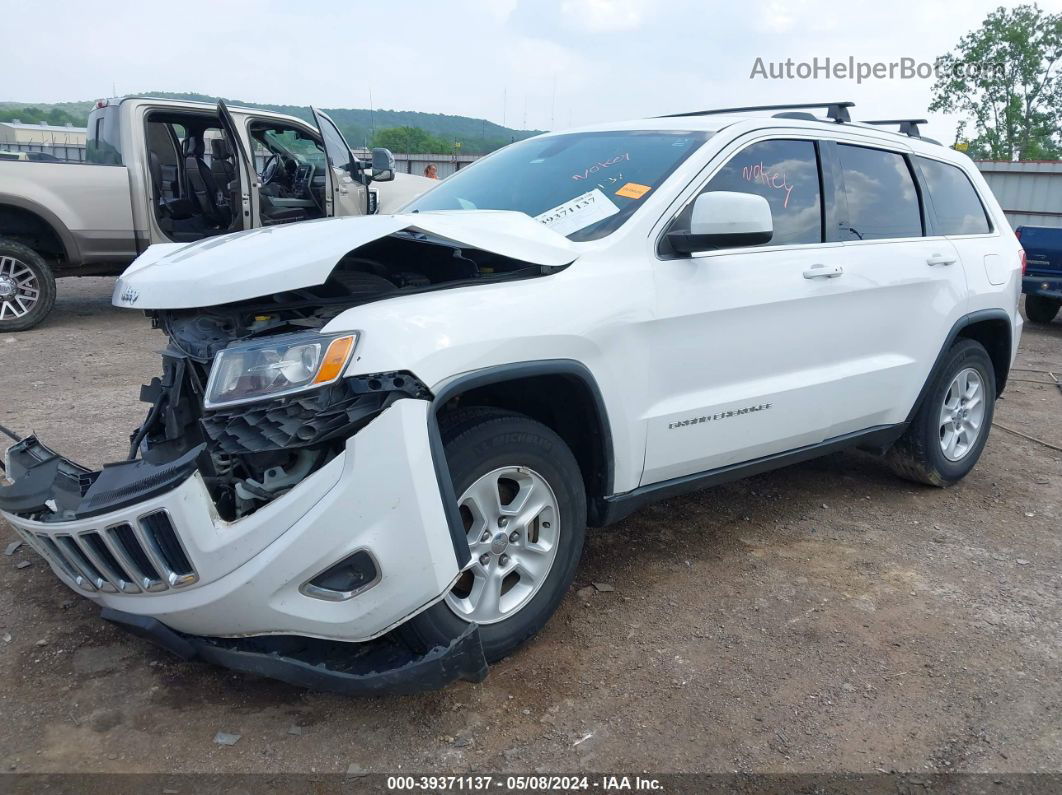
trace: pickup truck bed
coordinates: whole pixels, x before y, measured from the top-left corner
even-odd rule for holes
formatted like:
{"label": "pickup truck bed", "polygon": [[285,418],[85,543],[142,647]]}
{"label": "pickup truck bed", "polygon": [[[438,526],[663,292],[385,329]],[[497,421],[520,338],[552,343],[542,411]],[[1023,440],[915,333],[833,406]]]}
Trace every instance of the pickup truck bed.
{"label": "pickup truck bed", "polygon": [[[133,230],[128,169],[122,166],[70,163],[3,161],[0,165],[0,205],[5,216],[17,216],[19,208],[26,211],[26,222],[19,226],[15,217],[3,225],[5,236],[27,245],[49,260],[54,270],[60,275],[68,268],[76,268],[84,275],[89,275],[85,265],[113,265],[113,272],[118,274],[137,254]],[[28,223],[30,210],[37,215],[52,214],[51,229],[46,231],[38,224]]]}

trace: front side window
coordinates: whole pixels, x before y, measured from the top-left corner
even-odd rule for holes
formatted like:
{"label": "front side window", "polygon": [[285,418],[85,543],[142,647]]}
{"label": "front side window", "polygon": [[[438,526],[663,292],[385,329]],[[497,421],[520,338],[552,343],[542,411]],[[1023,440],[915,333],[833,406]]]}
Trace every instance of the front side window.
{"label": "front side window", "polygon": [[[798,140],[771,140],[750,145],[735,156],[708,182],[703,192],[724,191],[751,193],[763,196],[770,204],[774,229],[771,240],[763,245],[780,245],[818,243],[822,241],[822,205],[817,152],[814,142]],[[691,213],[692,204],[683,213]]]}
{"label": "front side window", "polygon": [[940,234],[949,235],[986,234],[992,230],[983,205],[969,179],[961,169],[955,166],[919,156],[918,162],[928,187]]}
{"label": "front side window", "polygon": [[841,165],[848,208],[848,222],[842,222],[841,239],[858,240],[921,237],[923,232],[919,199],[914,180],[906,159],[902,154],[881,150],[839,143],[837,150]]}
{"label": "front side window", "polygon": [[604,131],[566,134],[529,139],[511,145],[454,174],[404,208],[408,212],[440,210],[509,210],[525,213],[575,242],[603,238],[620,227],[654,191],[658,190],[671,173],[707,140],[711,133],[687,131]]}

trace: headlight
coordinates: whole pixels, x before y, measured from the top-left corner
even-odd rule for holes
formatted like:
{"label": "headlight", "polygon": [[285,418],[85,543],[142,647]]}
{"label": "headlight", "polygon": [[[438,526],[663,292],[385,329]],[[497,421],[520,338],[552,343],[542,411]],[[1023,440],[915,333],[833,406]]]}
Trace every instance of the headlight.
{"label": "headlight", "polygon": [[204,406],[209,409],[286,395],[333,383],[340,377],[355,347],[359,335],[325,336],[313,333],[297,333],[277,336],[258,342],[234,345],[219,352],[214,361],[207,385]]}

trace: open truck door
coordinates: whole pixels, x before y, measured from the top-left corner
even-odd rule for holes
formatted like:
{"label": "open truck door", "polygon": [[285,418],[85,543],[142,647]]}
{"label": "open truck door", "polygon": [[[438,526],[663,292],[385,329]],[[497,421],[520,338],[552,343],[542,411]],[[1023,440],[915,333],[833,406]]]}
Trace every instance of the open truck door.
{"label": "open truck door", "polygon": [[369,180],[361,162],[355,157],[337,125],[324,113],[311,106],[311,110],[323,140],[328,164],[328,183],[325,194],[326,214],[330,216],[343,216],[373,214],[376,208],[370,200],[368,185]]}
{"label": "open truck door", "polygon": [[223,131],[232,151],[236,154],[238,173],[238,197],[233,198],[234,205],[233,212],[238,213],[241,221],[239,225],[234,224],[234,228],[249,229],[257,225],[259,198],[258,193],[259,183],[257,170],[249,155],[232,116],[223,100],[218,103],[218,115]]}
{"label": "open truck door", "polygon": [[375,192],[370,190],[370,183],[390,181],[395,178],[395,158],[387,148],[373,148],[372,153],[372,164],[365,164],[356,158],[336,124],[324,113],[310,106],[324,143],[329,166],[329,188],[325,196],[331,195],[328,214],[337,216],[369,214],[375,214],[378,210]]}

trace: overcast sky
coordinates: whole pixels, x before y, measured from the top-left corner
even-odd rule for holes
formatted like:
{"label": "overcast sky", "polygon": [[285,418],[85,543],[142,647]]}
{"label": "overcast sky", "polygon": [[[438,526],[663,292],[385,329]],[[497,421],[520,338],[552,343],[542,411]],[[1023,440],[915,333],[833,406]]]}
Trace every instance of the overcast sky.
{"label": "overcast sky", "polygon": [[[855,117],[925,116],[932,80],[750,80],[757,57],[767,62],[820,59],[931,62],[983,19],[1001,0],[895,0],[862,4],[840,0],[740,0],[728,4],[680,0],[409,0],[364,1],[228,0],[155,3],[150,0],[0,1],[6,72],[0,99],[45,102],[85,99],[153,90],[194,91],[250,101],[342,107],[369,107],[388,108],[484,117],[509,126],[547,129],[709,107],[850,98],[857,103]],[[951,141],[955,120],[931,117],[934,135]],[[1043,0],[1042,9],[1062,11],[1062,0]]]}

